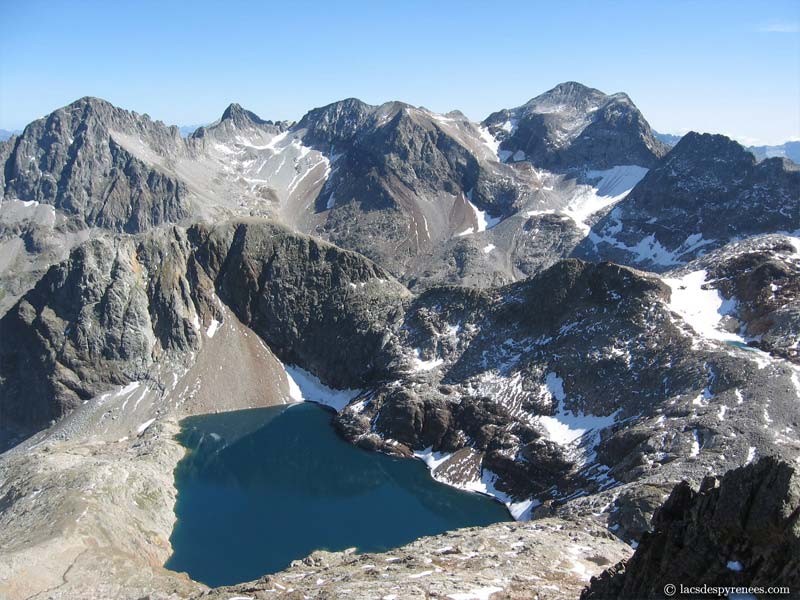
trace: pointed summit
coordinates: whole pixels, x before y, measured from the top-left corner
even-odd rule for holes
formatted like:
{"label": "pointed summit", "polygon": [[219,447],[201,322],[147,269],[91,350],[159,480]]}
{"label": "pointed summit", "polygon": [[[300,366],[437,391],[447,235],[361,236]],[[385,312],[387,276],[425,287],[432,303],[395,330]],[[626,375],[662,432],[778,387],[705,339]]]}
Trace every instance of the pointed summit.
{"label": "pointed summit", "polygon": [[294,128],[298,130],[305,130],[305,138],[307,143],[314,145],[344,144],[350,141],[356,133],[376,110],[375,106],[369,105],[356,98],[349,98],[321,107],[313,109],[306,114]]}
{"label": "pointed summit", "polygon": [[577,82],[571,81],[562,83],[532,99],[523,106],[530,107],[537,107],[554,106],[581,108],[585,110],[605,100],[608,96],[599,90],[589,87]]}
{"label": "pointed summit", "polygon": [[221,118],[221,122],[227,121],[231,121],[238,125],[254,124],[259,125],[267,124],[268,122],[262,119],[257,115],[251,111],[245,109],[237,103],[231,103],[225,110]]}

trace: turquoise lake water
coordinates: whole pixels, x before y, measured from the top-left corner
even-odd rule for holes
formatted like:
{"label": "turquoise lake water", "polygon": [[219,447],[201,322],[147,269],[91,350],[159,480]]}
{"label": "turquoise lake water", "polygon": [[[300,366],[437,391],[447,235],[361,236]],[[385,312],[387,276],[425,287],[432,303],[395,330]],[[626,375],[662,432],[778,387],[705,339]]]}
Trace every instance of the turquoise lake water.
{"label": "turquoise lake water", "polygon": [[317,405],[305,403],[285,406],[187,418],[182,423],[181,443],[190,450],[175,470],[177,522],[170,539],[175,553],[165,565],[172,570],[187,572],[192,578],[213,586],[249,581],[279,570],[317,549],[340,550],[355,546],[360,552],[389,550],[422,536],[438,534],[453,529],[511,520],[504,506],[485,496],[460,491],[434,481],[421,461],[395,458],[358,449],[341,439],[330,425],[332,413]]}

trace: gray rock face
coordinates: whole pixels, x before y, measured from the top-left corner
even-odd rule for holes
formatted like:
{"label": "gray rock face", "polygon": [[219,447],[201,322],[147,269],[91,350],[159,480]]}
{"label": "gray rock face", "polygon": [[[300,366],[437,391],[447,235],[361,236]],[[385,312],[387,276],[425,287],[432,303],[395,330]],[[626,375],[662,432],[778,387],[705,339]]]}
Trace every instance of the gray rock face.
{"label": "gray rock face", "polygon": [[230,224],[210,231],[203,227],[165,229],[135,238],[94,240],[78,247],[66,262],[55,267],[0,320],[0,406],[4,427],[32,433],[64,415],[79,403],[109,388],[143,378],[152,364],[171,355],[181,362],[201,344],[200,324],[218,316],[220,309],[214,296],[216,289],[244,323],[250,324],[284,360],[307,365],[327,381],[340,387],[362,385],[384,376],[392,355],[384,340],[387,325],[400,317],[402,302],[408,292],[367,259],[264,222]]}
{"label": "gray rock face", "polygon": [[623,263],[639,265],[658,271],[686,262],[732,240],[763,233],[790,232],[800,229],[800,169],[788,161],[776,158],[756,163],[754,157],[737,143],[719,135],[688,133],[642,180],[630,194],[594,225],[590,234],[577,250],[576,255],[595,259],[601,257]]}
{"label": "gray rock face", "polygon": [[122,110],[96,98],[83,98],[29,125],[19,137],[9,141],[4,164],[4,193],[6,197],[49,204],[78,217],[88,225],[129,232],[142,231],[161,223],[178,221],[189,214],[185,185],[132,155],[115,142],[110,132],[118,131],[144,139],[162,148],[166,154],[183,144],[177,128],[169,128],[144,116]]}
{"label": "gray rock face", "polygon": [[313,110],[306,114],[296,126],[297,129],[306,131],[306,139],[311,144],[326,148],[331,146],[340,148],[349,146],[367,122],[371,120],[377,108],[354,98],[350,98]]}
{"label": "gray rock face", "polygon": [[[679,484],[653,518],[653,532],[645,535],[632,557],[593,579],[580,598],[663,598],[665,585],[747,587],[789,586],[795,598],[800,581],[800,479],[794,465],[771,458],[764,458],[756,463],[728,472],[724,477],[707,477],[696,492],[687,482]],[[682,594],[679,589],[676,597],[688,597],[693,594]]]}
{"label": "gray rock face", "polygon": [[522,273],[529,276],[535,275],[552,265],[558,260],[570,257],[576,247],[583,238],[582,232],[575,227],[573,221],[567,217],[555,214],[544,214],[530,217],[523,226],[519,235],[515,238],[516,250],[513,257],[515,268]]}
{"label": "gray rock face", "polygon": [[336,387],[357,387],[385,378],[393,356],[386,344],[386,331],[402,315],[402,301],[409,293],[381,269],[361,256],[304,236],[299,236],[282,227],[261,222],[244,222],[208,230],[198,227],[190,232],[198,246],[197,259],[215,283],[221,297],[232,309],[241,321],[256,331],[283,361],[308,366],[325,381]]}
{"label": "gray rock face", "polygon": [[566,82],[518,107],[493,113],[483,122],[494,136],[501,141],[500,150],[507,152],[511,160],[528,160],[538,167],[560,172],[578,169],[607,169],[616,165],[636,165],[650,167],[667,152],[667,147],[655,137],[647,122],[628,96],[623,93],[609,95],[574,82]]}
{"label": "gray rock face", "polygon": [[306,143],[332,156],[333,168],[330,177],[316,201],[316,211],[328,214],[315,233],[339,245],[363,253],[402,278],[412,269],[417,257],[428,253],[457,233],[478,227],[470,201],[491,217],[509,213],[521,196],[513,181],[520,176],[499,176],[504,167],[495,161],[493,166],[488,163],[491,157],[476,127],[459,113],[441,117],[423,109],[396,102],[373,107],[352,99],[311,111],[294,128]]}
{"label": "gray rock face", "polygon": [[202,287],[187,269],[188,244],[185,234],[176,229],[162,232],[152,238],[138,242],[133,239],[98,239],[79,246],[66,262],[52,268],[0,321],[0,411],[4,428],[34,431],[61,417],[80,403],[100,393],[112,385],[124,384],[139,379],[162,353],[173,350],[185,354],[200,343],[191,321],[196,318]]}

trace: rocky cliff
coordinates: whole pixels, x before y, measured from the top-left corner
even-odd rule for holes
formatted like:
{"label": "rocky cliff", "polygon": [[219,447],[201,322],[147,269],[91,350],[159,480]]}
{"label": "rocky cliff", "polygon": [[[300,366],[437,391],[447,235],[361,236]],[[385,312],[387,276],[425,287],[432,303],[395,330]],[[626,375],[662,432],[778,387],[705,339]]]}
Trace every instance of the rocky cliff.
{"label": "rocky cliff", "polygon": [[707,477],[696,490],[685,482],[678,485],[653,517],[653,532],[644,535],[633,556],[592,579],[590,586],[581,595],[581,599],[692,597],[692,592],[669,593],[667,586],[747,588],[764,588],[759,597],[771,586],[787,586],[792,591],[785,597],[796,597],[800,581],[800,477],[794,465],[765,457],[756,463],[731,471],[721,477]]}
{"label": "rocky cliff", "polygon": [[144,116],[119,109],[102,100],[87,97],[79,100],[31,124],[15,139],[7,142],[7,157],[4,163],[4,193],[5,197],[50,204],[88,225],[129,232],[142,231],[161,223],[178,221],[190,213],[185,183],[137,158],[115,141],[112,132],[121,132],[156,145],[167,155],[174,155],[183,144],[176,127],[169,128]]}

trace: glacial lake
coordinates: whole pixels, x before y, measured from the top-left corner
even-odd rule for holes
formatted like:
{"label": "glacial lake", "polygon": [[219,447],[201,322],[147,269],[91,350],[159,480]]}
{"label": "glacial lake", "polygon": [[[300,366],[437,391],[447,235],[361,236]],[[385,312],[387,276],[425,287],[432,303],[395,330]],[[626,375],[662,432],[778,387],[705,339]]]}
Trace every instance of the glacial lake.
{"label": "glacial lake", "polygon": [[460,528],[511,520],[505,506],[487,497],[457,490],[433,480],[422,461],[395,458],[356,448],[339,437],[331,426],[332,412],[309,402],[291,405],[187,418],[183,422],[179,440],[189,451],[175,469],[175,478],[178,495],[175,509],[177,521],[171,537],[174,553],[165,566],[214,587],[252,580],[277,571],[319,549],[336,551],[354,547],[360,552],[386,551],[422,537]]}

